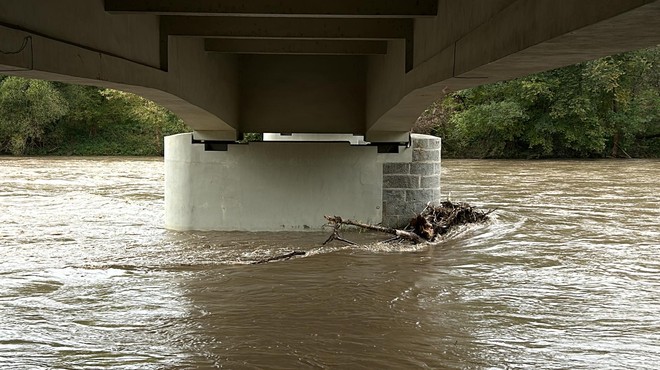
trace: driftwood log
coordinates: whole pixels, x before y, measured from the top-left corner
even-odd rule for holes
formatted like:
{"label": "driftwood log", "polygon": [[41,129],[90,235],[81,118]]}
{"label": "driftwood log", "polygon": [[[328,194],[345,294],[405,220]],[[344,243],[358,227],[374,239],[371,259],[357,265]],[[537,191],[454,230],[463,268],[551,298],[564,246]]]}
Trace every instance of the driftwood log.
{"label": "driftwood log", "polygon": [[325,216],[329,223],[329,224],[333,226],[333,234],[323,243],[324,245],[335,239],[354,245],[356,244],[341,237],[339,230],[342,225],[349,225],[361,228],[395,235],[397,238],[409,240],[415,243],[421,242],[422,240],[419,235],[409,231],[368,224],[348,219],[345,220],[338,216]]}
{"label": "driftwood log", "polygon": [[267,258],[265,258],[255,262],[252,262],[253,265],[260,264],[281,260],[287,260],[297,256],[302,256],[306,255],[306,252],[302,251],[294,251],[285,254]]}

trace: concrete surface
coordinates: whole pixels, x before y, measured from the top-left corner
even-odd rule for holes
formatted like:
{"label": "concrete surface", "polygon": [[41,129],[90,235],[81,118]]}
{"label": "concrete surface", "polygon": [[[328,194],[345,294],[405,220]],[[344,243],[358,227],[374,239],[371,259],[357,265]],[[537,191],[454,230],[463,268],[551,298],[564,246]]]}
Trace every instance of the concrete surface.
{"label": "concrete surface", "polygon": [[0,73],[115,88],[140,94],[172,110],[203,137],[234,141],[243,132],[335,133],[361,135],[371,142],[404,142],[414,121],[429,104],[447,92],[533,73],[629,50],[660,44],[660,0],[393,0],[389,1],[347,0],[313,2],[306,0],[259,1],[169,0],[0,0]]}
{"label": "concrete surface", "polygon": [[335,215],[371,223],[383,223],[389,226],[398,226],[424,207],[426,202],[440,199],[440,139],[431,136],[414,135],[411,148],[402,148],[400,153],[379,153],[376,146],[357,146],[344,142],[259,142],[242,145],[229,145],[227,151],[204,151],[204,144],[192,144],[191,133],[166,137],[165,176],[165,227],[176,230],[240,230],[257,231],[320,230],[325,223],[324,215]]}
{"label": "concrete surface", "polygon": [[166,227],[177,230],[259,230],[266,231],[320,229],[325,222],[324,214],[335,214],[371,222],[380,222],[382,210],[381,188],[382,172],[376,147],[352,146],[347,143],[258,142],[247,145],[230,145],[227,152],[204,152],[204,145],[191,145],[191,134],[182,134],[166,138],[165,181]]}

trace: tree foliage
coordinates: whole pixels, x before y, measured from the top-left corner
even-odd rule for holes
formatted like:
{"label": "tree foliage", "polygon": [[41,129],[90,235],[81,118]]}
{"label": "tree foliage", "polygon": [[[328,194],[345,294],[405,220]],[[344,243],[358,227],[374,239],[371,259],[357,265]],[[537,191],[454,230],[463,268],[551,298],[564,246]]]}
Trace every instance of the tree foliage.
{"label": "tree foliage", "polygon": [[9,77],[0,82],[0,152],[8,152],[15,155],[23,154],[30,147],[38,144],[43,138],[48,126],[68,113],[68,105],[59,92],[49,82],[33,80],[27,80],[15,77]]}
{"label": "tree foliage", "polygon": [[418,127],[427,127],[435,120],[434,133],[443,137],[447,156],[485,158],[524,157],[528,158],[551,157],[660,156],[660,114],[660,47],[627,53],[550,71],[519,79],[482,86],[448,95],[428,109],[418,121]]}
{"label": "tree foliage", "polygon": [[152,102],[135,95],[110,89],[25,79],[16,77],[0,77],[0,153],[19,155],[31,154],[78,155],[163,155],[163,136],[189,131],[182,121],[172,113]]}

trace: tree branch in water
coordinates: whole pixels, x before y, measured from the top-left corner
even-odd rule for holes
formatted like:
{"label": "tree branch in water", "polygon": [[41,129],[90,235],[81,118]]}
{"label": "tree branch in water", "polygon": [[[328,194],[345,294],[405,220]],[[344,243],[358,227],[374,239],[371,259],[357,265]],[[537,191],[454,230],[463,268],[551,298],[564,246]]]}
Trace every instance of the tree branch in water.
{"label": "tree branch in water", "polygon": [[295,251],[281,255],[276,256],[267,258],[254,262],[250,263],[254,265],[266,263],[279,260],[287,260],[292,258],[296,256],[302,256],[306,255],[306,252],[302,251]]}

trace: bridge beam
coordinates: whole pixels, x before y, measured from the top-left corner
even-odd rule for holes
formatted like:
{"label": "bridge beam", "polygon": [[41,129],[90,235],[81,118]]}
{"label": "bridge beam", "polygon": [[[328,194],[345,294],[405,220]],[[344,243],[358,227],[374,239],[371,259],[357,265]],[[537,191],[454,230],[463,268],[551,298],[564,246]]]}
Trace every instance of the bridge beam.
{"label": "bridge beam", "polygon": [[350,39],[355,40],[373,40],[406,39],[412,37],[414,29],[414,22],[410,19],[339,19],[327,18],[323,19],[301,18],[292,19],[259,17],[247,19],[235,17],[197,17],[163,16],[161,20],[161,29],[163,34],[171,36],[181,36],[198,37],[275,39],[280,38],[334,40]]}
{"label": "bridge beam", "polygon": [[289,39],[312,40],[353,40],[372,41],[401,39],[405,40],[406,70],[412,69],[414,50],[414,21],[410,19],[343,19],[323,18],[319,19],[309,18],[278,18],[256,17],[247,19],[238,17],[202,17],[162,16],[160,25],[161,45],[161,67],[167,70],[169,57],[169,36],[236,39]]}
{"label": "bridge beam", "polygon": [[205,50],[208,52],[213,52],[243,54],[288,54],[311,55],[382,55],[387,54],[387,41],[341,40],[301,40],[279,39],[205,39]]}
{"label": "bridge beam", "polygon": [[213,15],[256,16],[263,15],[283,17],[352,17],[361,18],[376,17],[380,18],[415,17],[431,17],[437,14],[438,4],[437,0],[389,0],[385,1],[379,0],[360,1],[350,0],[315,1],[305,0],[225,0],[221,1],[211,0],[171,0],[166,2],[158,0],[105,0],[105,10],[112,13],[123,14],[187,15]]}
{"label": "bridge beam", "polygon": [[[298,0],[122,0],[65,0],[66,6],[51,0],[0,1],[0,51],[20,52],[0,55],[0,69],[10,73],[42,78],[82,80],[103,85],[134,86],[139,91],[165,91],[166,95],[158,95],[160,104],[182,108],[181,100],[197,108],[186,119],[193,129],[229,138],[233,132],[266,132],[349,133],[365,135],[369,141],[402,142],[419,114],[433,101],[446,92],[538,72],[623,51],[659,44],[660,0],[342,0],[328,1]],[[353,45],[362,42],[387,44],[387,54],[353,54],[349,47],[335,47],[341,43]],[[206,52],[206,38],[224,42],[221,52]],[[326,54],[303,44],[334,45]],[[226,46],[244,39],[244,49]]]}
{"label": "bridge beam", "polygon": [[[554,0],[507,0],[482,2],[493,6],[490,13],[465,29],[451,23],[452,15],[472,9],[473,3],[448,1],[440,2],[453,7],[441,12],[436,20],[420,19],[415,24],[415,67],[406,75],[394,75],[395,68],[382,62],[376,57],[371,57],[370,70],[375,74],[368,89],[367,112],[367,132],[392,131],[412,126],[423,111],[441,96],[450,92],[519,77],[610,55],[660,44],[660,0],[616,0],[604,2],[600,0]],[[437,33],[438,24],[448,24],[448,33]],[[445,38],[445,34],[453,34],[452,38]]]}

